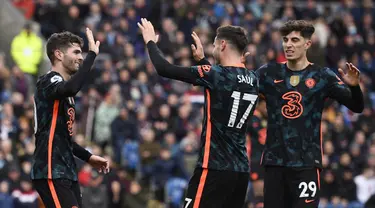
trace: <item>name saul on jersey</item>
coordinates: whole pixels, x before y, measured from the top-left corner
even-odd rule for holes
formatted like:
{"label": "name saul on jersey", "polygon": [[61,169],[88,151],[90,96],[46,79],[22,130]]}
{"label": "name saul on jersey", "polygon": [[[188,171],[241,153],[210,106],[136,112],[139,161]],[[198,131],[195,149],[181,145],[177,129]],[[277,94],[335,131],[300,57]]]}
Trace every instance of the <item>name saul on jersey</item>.
{"label": "name saul on jersey", "polygon": [[241,75],[237,75],[238,83],[245,83],[251,85],[249,86],[253,86],[253,78],[248,76]]}

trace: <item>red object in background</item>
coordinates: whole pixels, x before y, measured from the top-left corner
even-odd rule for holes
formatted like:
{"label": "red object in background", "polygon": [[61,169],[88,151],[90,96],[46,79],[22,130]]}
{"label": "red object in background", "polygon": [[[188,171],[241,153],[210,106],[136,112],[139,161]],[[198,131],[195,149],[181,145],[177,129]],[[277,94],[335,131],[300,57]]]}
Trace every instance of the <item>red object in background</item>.
{"label": "red object in background", "polygon": [[280,52],[277,57],[277,61],[276,59],[277,63],[279,63],[286,62],[287,60],[285,57],[283,52]]}
{"label": "red object in background", "polygon": [[24,17],[29,20],[30,19],[33,17],[35,9],[35,5],[33,0],[13,0],[12,2],[14,7],[15,7],[21,11],[22,14],[23,12]]}
{"label": "red object in background", "polygon": [[81,170],[78,174],[78,179],[80,184],[84,186],[87,186],[89,183],[91,179],[91,172],[83,170]]}

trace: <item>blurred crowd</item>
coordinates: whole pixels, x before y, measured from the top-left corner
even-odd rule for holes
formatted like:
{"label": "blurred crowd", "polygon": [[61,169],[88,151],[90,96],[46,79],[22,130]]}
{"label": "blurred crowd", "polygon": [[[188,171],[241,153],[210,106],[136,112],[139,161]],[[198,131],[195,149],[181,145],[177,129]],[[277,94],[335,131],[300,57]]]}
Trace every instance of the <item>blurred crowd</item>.
{"label": "blurred crowd", "polygon": [[[96,39],[101,42],[100,53],[87,83],[76,98],[75,141],[95,154],[104,156],[111,161],[111,172],[107,175],[100,174],[78,159],[79,179],[82,189],[84,207],[105,208],[181,207],[188,181],[192,175],[198,155],[204,99],[202,89],[188,84],[159,77],[156,73],[147,55],[137,24],[141,17],[147,17],[154,25],[160,36],[158,45],[171,63],[186,66],[194,65],[190,48],[192,31],[196,31],[204,45],[206,55],[212,63],[212,44],[217,26],[225,24],[240,25],[247,29],[250,40],[247,51],[251,52],[246,64],[248,70],[253,70],[268,62],[286,61],[282,51],[281,38],[277,28],[286,21],[293,19],[312,20],[315,26],[314,43],[308,54],[309,61],[322,66],[327,66],[336,71],[339,67],[345,69],[346,61],[354,63],[362,72],[361,85],[365,98],[365,109],[362,114],[355,114],[336,102],[327,100],[323,116],[322,129],[324,155],[323,159],[324,169],[321,174],[321,207],[363,207],[364,203],[373,204],[375,199],[375,122],[373,122],[375,105],[375,9],[372,0],[312,1],[230,0],[67,0],[12,0],[14,6],[22,12],[25,18],[39,24],[40,31],[33,32],[28,24],[13,40],[10,54],[0,54],[0,208],[43,207],[37,193],[33,190],[29,176],[35,139],[33,135],[33,91],[36,78],[42,73],[38,68],[44,52],[41,42],[55,32],[67,30],[84,37],[84,29],[87,25],[94,31]],[[246,207],[262,208],[263,182],[263,170],[259,163],[266,138],[267,114],[264,101],[260,101],[255,112],[248,125],[248,152],[251,163]],[[5,64],[5,56],[12,56],[14,65]]]}

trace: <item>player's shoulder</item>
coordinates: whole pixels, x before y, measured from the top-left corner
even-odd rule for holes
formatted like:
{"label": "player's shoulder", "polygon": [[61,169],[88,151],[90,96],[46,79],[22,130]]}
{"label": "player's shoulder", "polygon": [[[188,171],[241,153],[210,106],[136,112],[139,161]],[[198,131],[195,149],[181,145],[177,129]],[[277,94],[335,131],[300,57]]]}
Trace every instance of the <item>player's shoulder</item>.
{"label": "player's shoulder", "polygon": [[54,71],[50,71],[45,74],[39,77],[38,81],[37,82],[37,86],[46,85],[50,85],[48,84],[62,82],[63,80],[63,78],[58,72]]}
{"label": "player's shoulder", "polygon": [[271,70],[272,71],[279,69],[281,69],[285,64],[284,62],[280,63],[274,62],[270,62],[272,63],[267,63],[261,66],[257,69],[254,71],[259,74],[260,73],[264,73]]}
{"label": "player's shoulder", "polygon": [[223,72],[227,67],[220,65],[211,65],[211,70],[212,70],[216,72]]}
{"label": "player's shoulder", "polygon": [[311,69],[315,71],[321,75],[322,76],[336,76],[335,72],[330,68],[328,67],[318,65],[314,64],[311,67]]}

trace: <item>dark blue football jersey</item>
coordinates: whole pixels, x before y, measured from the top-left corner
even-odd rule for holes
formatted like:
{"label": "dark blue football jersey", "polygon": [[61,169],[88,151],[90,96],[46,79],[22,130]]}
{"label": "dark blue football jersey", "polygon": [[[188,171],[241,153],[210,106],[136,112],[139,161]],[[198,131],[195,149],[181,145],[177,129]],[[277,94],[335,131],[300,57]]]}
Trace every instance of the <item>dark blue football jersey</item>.
{"label": "dark blue football jersey", "polygon": [[197,165],[199,167],[218,170],[226,170],[240,172],[249,172],[249,163],[246,148],[246,140],[247,124],[249,117],[253,114],[258,98],[258,78],[254,72],[243,67],[226,67],[219,65],[203,65],[191,67],[191,72],[196,79],[190,80],[184,80],[197,85],[204,86],[204,92],[205,100],[203,126],[201,137],[201,148]]}
{"label": "dark blue football jersey", "polygon": [[293,71],[287,68],[287,64],[275,64],[264,65],[256,71],[260,80],[260,93],[264,95],[266,102],[268,116],[267,135],[265,147],[262,160],[262,165],[271,165],[301,168],[314,167],[322,168],[322,146],[321,125],[322,113],[325,102],[327,98],[332,98],[349,107],[355,109],[355,103],[357,98],[361,99],[361,91],[359,87],[350,87],[343,83],[340,79],[333,71],[328,68],[323,68],[313,64],[300,71]]}
{"label": "dark blue football jersey", "polygon": [[58,85],[64,82],[62,76],[58,73],[54,71],[50,71],[50,72],[40,77],[37,82],[36,91],[34,97],[34,102],[36,148],[34,154],[34,160],[31,172],[31,179],[51,179],[64,178],[76,181],[78,180],[75,160],[73,155],[75,144],[72,140],[73,130],[73,126],[75,118],[75,105],[73,97],[60,97],[56,91]]}

